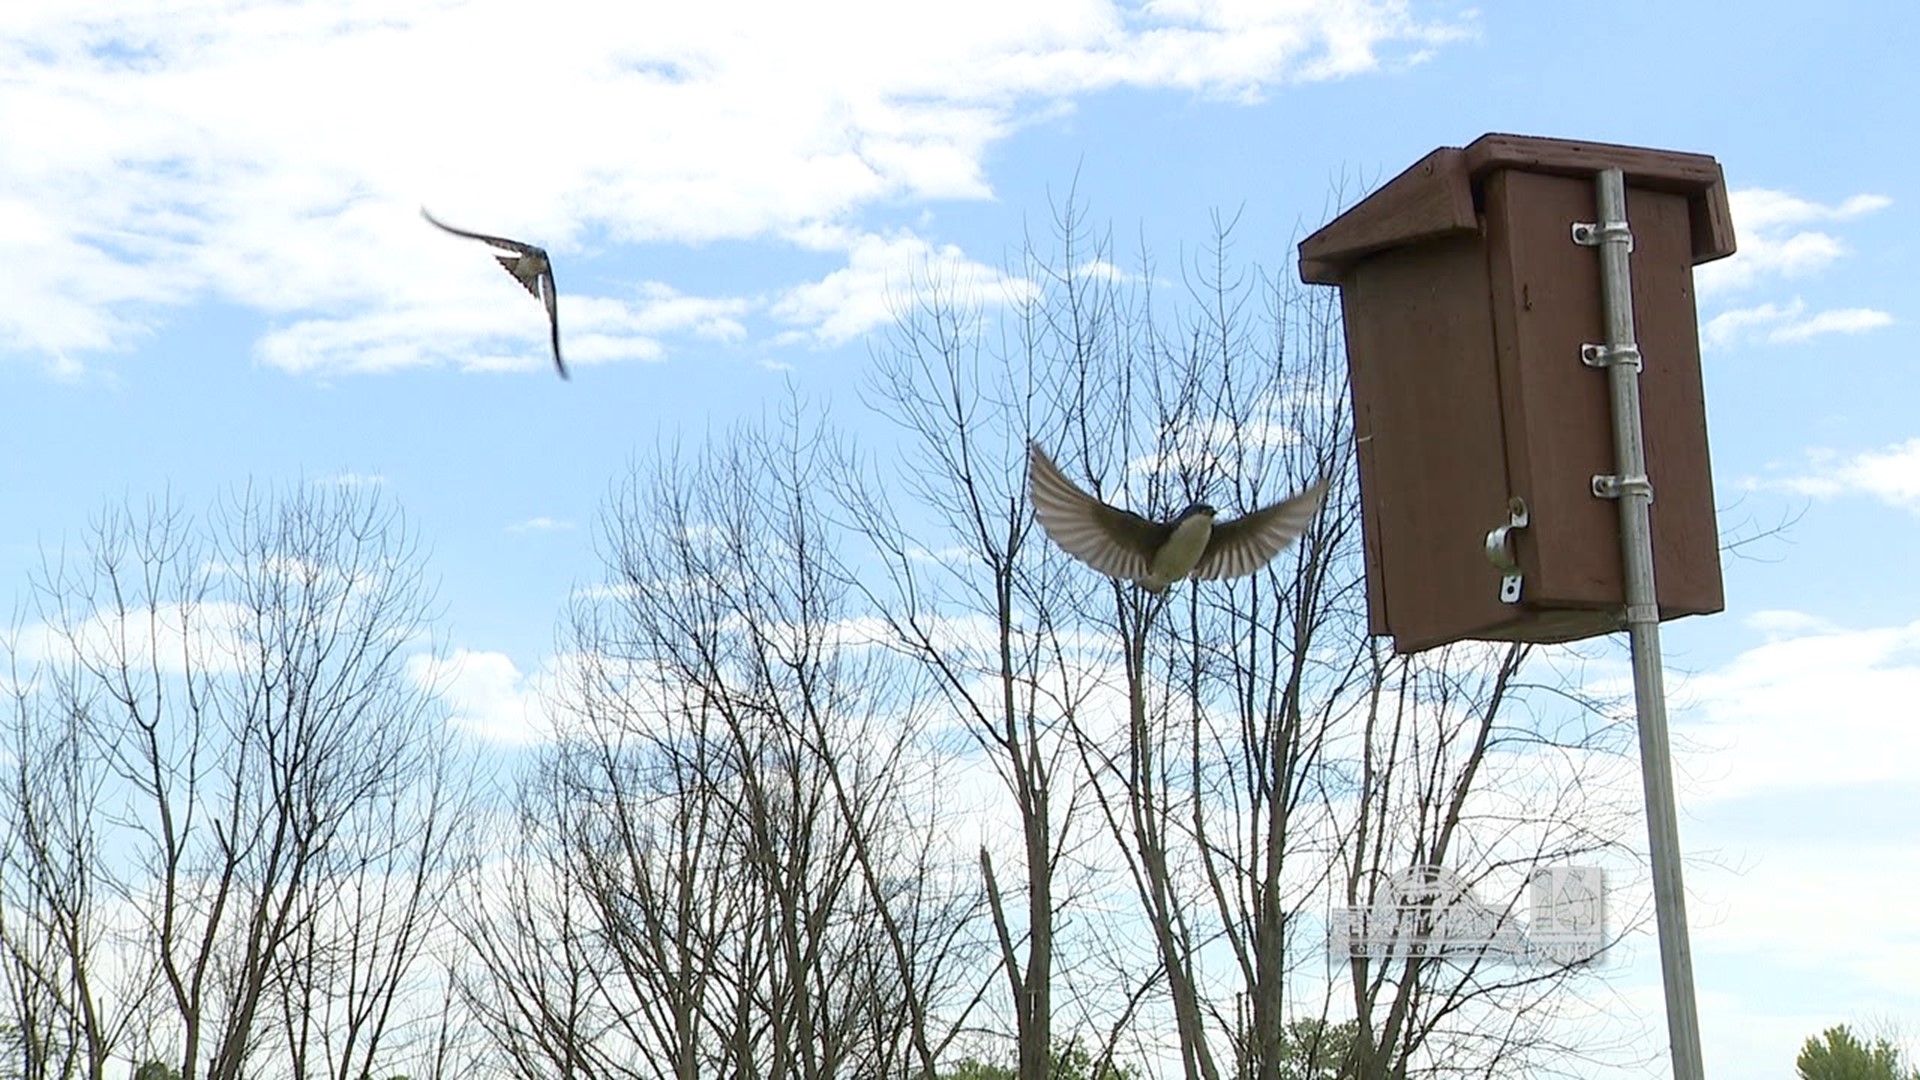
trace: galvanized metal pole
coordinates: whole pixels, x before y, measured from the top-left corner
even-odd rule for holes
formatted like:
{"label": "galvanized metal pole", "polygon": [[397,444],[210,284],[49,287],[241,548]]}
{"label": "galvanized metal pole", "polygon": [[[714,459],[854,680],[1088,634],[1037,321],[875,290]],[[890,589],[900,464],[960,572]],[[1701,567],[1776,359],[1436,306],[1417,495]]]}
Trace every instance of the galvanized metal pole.
{"label": "galvanized metal pole", "polygon": [[1704,1080],[1687,922],[1663,680],[1650,518],[1653,491],[1647,477],[1639,391],[1640,358],[1635,341],[1629,258],[1632,242],[1627,220],[1625,182],[1622,170],[1615,166],[1597,175],[1598,224],[1580,241],[1597,246],[1601,262],[1606,344],[1585,350],[1587,362],[1608,369],[1617,472],[1593,478],[1595,495],[1616,498],[1619,504],[1627,616],[1652,867],[1657,926],[1674,1078],[1678,1080]]}

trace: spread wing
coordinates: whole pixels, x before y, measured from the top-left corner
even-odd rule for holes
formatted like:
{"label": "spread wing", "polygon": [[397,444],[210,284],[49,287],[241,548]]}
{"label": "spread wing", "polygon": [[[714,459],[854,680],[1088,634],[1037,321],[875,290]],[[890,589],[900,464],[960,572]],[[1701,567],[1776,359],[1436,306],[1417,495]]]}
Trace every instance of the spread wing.
{"label": "spread wing", "polygon": [[1203,580],[1238,577],[1258,571],[1296,539],[1311,521],[1318,509],[1327,485],[1325,479],[1283,501],[1227,522],[1214,524],[1206,551],[1190,576]]}
{"label": "spread wing", "polygon": [[550,259],[542,248],[505,238],[459,229],[437,220],[423,206],[420,213],[429,223],[451,234],[480,241],[507,250],[517,252],[519,256],[536,256],[539,273],[533,277],[523,276],[518,256],[495,255],[498,263],[532,295],[543,301],[549,317],[553,354],[559,374],[564,379],[570,377],[561,356],[557,309],[557,297]]}
{"label": "spread wing", "polygon": [[430,223],[451,234],[484,242],[505,249],[515,251],[521,254],[545,254],[542,249],[514,240],[462,230],[446,224],[433,217],[423,206],[420,213]]}
{"label": "spread wing", "polygon": [[1070,482],[1035,441],[1029,448],[1029,477],[1035,515],[1050,538],[1065,552],[1108,576],[1137,581],[1147,577],[1151,557],[1171,532],[1170,527],[1103,503]]}
{"label": "spread wing", "polygon": [[552,346],[556,367],[561,378],[568,379],[569,375],[561,355],[557,308],[557,293],[550,265],[540,276],[539,284],[550,322]]}

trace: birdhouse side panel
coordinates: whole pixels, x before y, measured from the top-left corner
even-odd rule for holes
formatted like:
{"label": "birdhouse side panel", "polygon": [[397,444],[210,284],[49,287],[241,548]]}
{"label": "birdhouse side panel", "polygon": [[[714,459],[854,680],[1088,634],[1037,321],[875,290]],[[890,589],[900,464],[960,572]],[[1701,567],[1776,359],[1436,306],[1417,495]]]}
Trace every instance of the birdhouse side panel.
{"label": "birdhouse side panel", "polygon": [[1506,520],[1507,478],[1491,326],[1486,300],[1486,257],[1479,237],[1469,235],[1436,240],[1377,255],[1354,264],[1342,286],[1367,538],[1370,610],[1379,602],[1386,620],[1373,628],[1393,634],[1400,652],[1466,637],[1514,617],[1514,610],[1498,600],[1499,578],[1483,552],[1486,533]]}
{"label": "birdhouse side panel", "polygon": [[1367,581],[1366,593],[1370,633],[1377,636],[1391,633],[1386,605],[1385,566],[1382,554],[1378,502],[1380,467],[1374,454],[1376,422],[1374,409],[1381,399],[1382,383],[1379,332],[1356,314],[1365,312],[1365,302],[1356,300],[1350,288],[1344,286],[1341,292],[1343,330],[1345,341],[1360,493],[1363,555]]}

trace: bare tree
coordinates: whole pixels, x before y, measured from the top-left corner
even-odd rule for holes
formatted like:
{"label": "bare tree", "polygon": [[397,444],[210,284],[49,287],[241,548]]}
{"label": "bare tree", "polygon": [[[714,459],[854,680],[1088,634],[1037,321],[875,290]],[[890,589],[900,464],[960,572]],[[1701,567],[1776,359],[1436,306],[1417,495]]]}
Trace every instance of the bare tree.
{"label": "bare tree", "polygon": [[95,870],[102,856],[94,823],[104,773],[83,728],[84,710],[43,713],[38,706],[39,680],[46,674],[22,669],[20,636],[16,631],[3,645],[9,659],[7,715],[0,726],[8,738],[0,757],[7,765],[4,789],[0,789],[0,985],[7,1001],[0,1027],[7,1037],[8,1074],[25,1078],[99,1076],[135,1021],[151,983],[112,961],[111,896]]}
{"label": "bare tree", "polygon": [[[876,357],[876,403],[907,435],[899,491],[922,505],[868,515],[890,579],[866,592],[900,648],[930,671],[997,765],[1023,828],[1025,919],[1014,922],[990,852],[981,856],[1002,946],[1022,1080],[1044,1076],[1055,1010],[1077,1014],[1077,1029],[1177,1060],[1188,1080],[1280,1076],[1301,1051],[1285,1035],[1297,1018],[1324,1025],[1358,1009],[1350,1066],[1393,1077],[1469,1058],[1482,1070],[1553,1049],[1552,1023],[1572,977],[1568,968],[1507,978],[1419,964],[1382,984],[1377,968],[1352,969],[1345,1006],[1329,987],[1325,913],[1360,895],[1399,858],[1457,860],[1473,880],[1534,863],[1623,847],[1629,818],[1602,776],[1620,758],[1617,740],[1555,740],[1541,714],[1512,719],[1524,649],[1492,662],[1473,648],[1390,662],[1367,632],[1344,362],[1333,300],[1235,268],[1228,220],[1176,299],[1158,295],[1150,257],[1121,272],[1070,201],[1056,216],[1057,253],[1025,256],[1019,291],[996,322],[951,289],[925,291]],[[1038,542],[1024,494],[1023,449],[1038,436],[1074,478],[1103,498],[1161,517],[1198,497],[1250,511],[1324,476],[1332,481],[1325,511],[1301,542],[1258,575],[1232,582],[1177,586],[1164,598],[1100,579]],[[1073,967],[1100,966],[1103,978],[1063,997],[1054,982],[1059,918],[1084,928]],[[1483,767],[1488,746],[1551,758],[1564,768],[1527,776]],[[1381,729],[1382,715],[1421,715],[1420,753],[1381,746],[1413,734]],[[1521,1017],[1484,1032],[1460,1020],[1517,1009]],[[939,541],[910,540],[915,513],[932,515]],[[1071,850],[1081,889],[1065,898],[1058,887]],[[1122,911],[1104,873],[1116,869],[1134,903]],[[1380,755],[1394,753],[1391,785]]]}
{"label": "bare tree", "polygon": [[[1555,684],[1529,685],[1520,677],[1532,647],[1461,645],[1409,658],[1376,658],[1380,692],[1366,712],[1338,801],[1348,809],[1339,873],[1348,906],[1363,908],[1393,902],[1387,888],[1413,867],[1444,865],[1502,919],[1512,920],[1524,880],[1535,868],[1594,864],[1609,855],[1639,857],[1630,843],[1638,810],[1633,795],[1631,727],[1611,721],[1603,702],[1584,700]],[[1593,1031],[1574,1042],[1557,1025],[1587,1002],[1589,985],[1605,982],[1577,956],[1518,965],[1474,957],[1439,960],[1415,955],[1381,958],[1357,955],[1349,959],[1349,990],[1358,1021],[1353,1067],[1358,1077],[1479,1076],[1515,1069],[1544,1072],[1575,1062],[1625,1061],[1632,1051]],[[1645,918],[1616,905],[1608,915],[1607,944],[1616,942]],[[1559,700],[1560,708],[1542,708],[1541,697]]]}
{"label": "bare tree", "polygon": [[[204,529],[171,504],[103,512],[76,563],[53,562],[39,577],[38,665],[13,712],[24,756],[69,762],[65,785],[87,785],[58,856],[90,851],[82,905],[43,894],[27,910],[77,928],[85,905],[114,908],[88,942],[68,932],[58,979],[78,991],[114,971],[150,973],[157,994],[112,1001],[112,1017],[85,1021],[93,1076],[137,1016],[140,1036],[125,1053],[178,1064],[181,1077],[236,1080],[259,1054],[289,1063],[297,1073],[355,1080],[406,1050],[422,946],[434,929],[460,814],[453,745],[433,689],[409,674],[406,659],[422,647],[434,613],[414,542],[395,512],[370,493],[302,487],[266,497],[248,490],[220,505]],[[63,873],[54,850],[34,843],[35,820],[19,811],[5,824],[46,874]]]}
{"label": "bare tree", "polygon": [[[875,641],[847,602],[837,528],[813,495],[833,449],[795,415],[775,434],[752,428],[623,483],[604,517],[608,585],[580,596],[566,625],[572,677],[557,698],[563,730],[519,789],[523,843],[510,860],[517,886],[508,897],[476,896],[469,916],[488,969],[469,995],[506,1036],[505,1056],[577,1076],[928,1076],[972,1009],[977,893],[936,842],[937,779],[924,686]],[[527,936],[543,934],[564,952],[541,969]],[[551,918],[565,909],[572,927],[562,935]]]}
{"label": "bare tree", "polygon": [[483,846],[463,877],[457,923],[469,951],[454,980],[464,1008],[477,1019],[496,1055],[513,1075],[554,1075],[566,1080],[602,1075],[587,1057],[598,1044],[591,1016],[602,957],[589,930],[586,898],[567,853],[552,841],[549,829],[564,805],[540,801],[538,796],[559,791],[532,784],[521,787],[513,818],[503,825],[512,832],[510,842]]}
{"label": "bare tree", "polygon": [[[1046,554],[1026,500],[1026,442],[1051,422],[1087,446],[1113,433],[1112,403],[1124,397],[1134,370],[1129,364],[1134,299],[1116,278],[1083,269],[1110,266],[1106,244],[1088,237],[1071,203],[1059,220],[1060,261],[1043,260],[1029,244],[1012,296],[997,298],[966,294],[953,282],[925,280],[873,359],[872,405],[901,427],[900,467],[847,479],[841,497],[885,571],[856,583],[893,644],[928,674],[1003,787],[1019,829],[1013,866],[998,864],[988,844],[979,851],[980,873],[990,901],[1020,1080],[1040,1080],[1050,1073],[1058,1009],[1078,1006],[1089,1024],[1124,1026],[1131,1005],[1123,1000],[1117,1012],[1093,1005],[1099,995],[1059,997],[1059,919],[1076,902],[1099,889],[1100,869],[1075,856],[1090,834],[1072,728],[1103,686],[1085,662],[1083,579]],[[1109,963],[1124,963],[1125,947],[1091,938],[1076,944],[1070,977],[1098,986]],[[995,298],[1007,302],[1007,317],[993,324],[984,313]]]}

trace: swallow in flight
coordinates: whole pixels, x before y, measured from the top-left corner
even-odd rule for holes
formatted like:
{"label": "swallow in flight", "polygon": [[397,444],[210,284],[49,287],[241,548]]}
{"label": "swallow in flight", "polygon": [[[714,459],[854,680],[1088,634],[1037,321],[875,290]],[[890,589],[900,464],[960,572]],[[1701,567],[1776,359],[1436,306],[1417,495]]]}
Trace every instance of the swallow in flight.
{"label": "swallow in flight", "polygon": [[1153,592],[1163,592],[1172,582],[1189,577],[1196,580],[1221,579],[1249,575],[1261,569],[1302,533],[1317,511],[1327,485],[1325,479],[1284,500],[1235,519],[1216,523],[1216,508],[1204,502],[1195,502],[1170,521],[1154,521],[1102,502],[1070,481],[1035,441],[1029,447],[1029,480],[1035,515],[1050,538],[1068,554],[1108,576],[1133,581]]}
{"label": "swallow in flight", "polygon": [[544,302],[550,322],[553,356],[559,375],[564,379],[570,377],[561,356],[554,277],[548,253],[542,248],[509,239],[466,231],[438,221],[422,206],[421,215],[430,223],[451,234],[480,241],[515,254],[510,255],[495,253],[496,260],[531,294]]}

